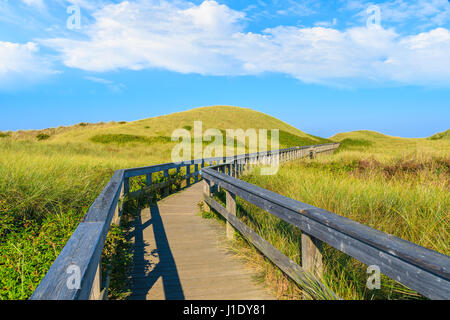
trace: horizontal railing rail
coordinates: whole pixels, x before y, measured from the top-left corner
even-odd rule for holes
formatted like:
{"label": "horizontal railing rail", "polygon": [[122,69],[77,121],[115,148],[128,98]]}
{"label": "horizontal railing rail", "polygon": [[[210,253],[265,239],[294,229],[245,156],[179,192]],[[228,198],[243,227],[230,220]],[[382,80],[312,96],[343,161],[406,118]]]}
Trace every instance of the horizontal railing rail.
{"label": "horizontal railing rail", "polygon": [[[380,272],[428,298],[435,299],[450,299],[450,257],[372,228],[336,214],[295,200],[238,179],[232,162],[202,169],[201,174],[205,182],[204,193],[205,202],[209,207],[214,209],[226,219],[228,228],[234,227],[257,248],[292,279],[308,290],[312,287],[317,295],[317,282],[322,291],[318,293],[324,297],[330,296],[337,298],[333,293],[320,283],[320,279],[322,270],[321,241],[350,256],[368,265],[375,265],[380,268]],[[256,206],[290,224],[302,230],[302,268],[294,263],[257,234],[236,217],[236,196]],[[212,184],[226,191],[226,208],[213,198]]]}
{"label": "horizontal railing rail", "polygon": [[[202,178],[200,168],[219,164],[228,163],[237,169],[250,162],[257,163],[270,163],[275,159],[283,161],[303,156],[314,156],[319,153],[330,152],[338,147],[340,143],[331,143],[329,144],[295,147],[278,150],[266,151],[229,157],[217,157],[192,160],[179,163],[169,163],[137,168],[131,168],[116,171],[111,179],[85,215],[41,282],[33,293],[30,299],[35,300],[72,300],[105,299],[108,292],[108,281],[102,281],[101,266],[101,257],[107,235],[111,225],[119,223],[123,208],[119,201],[122,196],[130,193],[130,178],[141,176],[146,176],[146,184],[155,188],[169,188],[171,183],[169,170],[176,169],[178,173],[184,168],[187,173],[180,178],[186,180],[186,186],[190,186],[192,178],[196,183]],[[162,172],[167,181],[153,185],[153,173]]]}

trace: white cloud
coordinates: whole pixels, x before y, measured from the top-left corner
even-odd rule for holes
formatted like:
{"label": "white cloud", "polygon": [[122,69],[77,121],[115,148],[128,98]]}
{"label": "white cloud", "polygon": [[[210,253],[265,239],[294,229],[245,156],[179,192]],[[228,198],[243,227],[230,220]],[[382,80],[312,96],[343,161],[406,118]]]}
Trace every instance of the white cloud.
{"label": "white cloud", "polygon": [[38,53],[39,49],[37,43],[30,42],[23,44],[8,42],[4,42],[0,41],[0,87],[5,87],[12,86],[18,83],[31,82],[55,73],[51,68],[49,62],[39,56]]}
{"label": "white cloud", "polygon": [[199,5],[186,2],[140,0],[108,5],[94,12],[95,23],[83,29],[88,40],[77,40],[58,38],[43,40],[42,43],[59,51],[65,64],[70,67],[99,72],[121,69],[139,70],[149,68],[160,68],[182,73],[195,73],[207,75],[243,75],[273,72],[288,74],[304,82],[335,84],[346,82],[356,85],[364,81],[384,84],[391,83],[429,85],[450,85],[450,38],[448,29],[439,28],[415,35],[403,36],[390,29],[361,27],[338,30],[328,27],[295,27],[281,26],[265,30],[261,33],[249,33],[244,31],[242,24],[246,18],[245,13],[236,11],[214,1],[205,1]]}
{"label": "white cloud", "polygon": [[122,68],[136,70],[152,67],[163,68],[174,71],[185,73],[195,72],[197,73],[228,74],[233,58],[221,53],[222,48],[228,49],[232,44],[232,38],[240,29],[238,21],[243,15],[213,1],[206,1],[200,5],[172,3],[162,1],[156,5],[153,1],[141,1],[134,3],[126,1],[116,5],[109,5],[93,14],[96,20],[95,24],[88,27],[86,33],[90,37],[90,41],[83,41],[60,38],[46,40],[41,42],[60,51],[63,55],[64,63],[68,66],[93,71],[105,71]]}

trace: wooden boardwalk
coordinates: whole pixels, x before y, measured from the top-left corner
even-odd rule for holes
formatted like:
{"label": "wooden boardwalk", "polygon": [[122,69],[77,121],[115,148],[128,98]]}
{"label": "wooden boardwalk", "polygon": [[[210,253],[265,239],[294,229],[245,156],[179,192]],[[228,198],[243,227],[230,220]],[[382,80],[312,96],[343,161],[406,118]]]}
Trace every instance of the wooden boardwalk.
{"label": "wooden boardwalk", "polygon": [[[117,170],[90,208],[32,295],[31,300],[102,300],[108,296],[108,277],[102,282],[102,263],[101,254],[110,225],[119,223],[123,208],[118,200],[130,192],[130,178],[141,176],[150,184],[153,174],[162,174],[169,178],[169,170],[187,171],[180,179],[190,179],[197,174],[201,165],[201,178],[209,184],[220,185],[227,195],[225,207],[211,196],[204,197],[209,206],[221,214],[227,221],[227,227],[232,225],[267,258],[304,290],[322,299],[340,298],[322,284],[322,243],[326,244],[357,260],[366,265],[380,266],[381,273],[430,299],[450,300],[450,257],[361,224],[320,208],[294,200],[237,179],[242,170],[250,164],[267,164],[307,157],[314,159],[316,155],[331,152],[339,147],[339,143],[292,147],[280,150],[241,155],[230,158],[214,158],[198,159],[179,164],[169,163],[143,167]],[[252,281],[252,273],[223,248],[225,228],[213,220],[201,219],[197,213],[197,203],[202,200],[202,185],[198,184],[167,198],[151,208],[142,211],[135,224],[132,236],[135,244],[134,267],[132,278],[132,299],[263,299],[272,297]],[[236,217],[236,196],[258,207],[301,231],[302,266],[298,265]],[[68,280],[73,279],[68,268],[78,267],[81,287],[77,290],[68,285]],[[161,183],[151,184],[155,190],[167,187],[174,182],[170,178]]]}
{"label": "wooden boardwalk", "polygon": [[130,299],[146,300],[195,300],[199,299],[212,300],[252,300],[275,299],[270,294],[253,280],[254,273],[246,268],[240,261],[224,248],[225,238],[225,228],[216,221],[200,218],[198,204],[202,200],[202,183],[198,183],[162,200],[155,206],[142,210],[141,214],[136,220],[132,231],[134,246],[134,263],[132,275],[132,291]]}

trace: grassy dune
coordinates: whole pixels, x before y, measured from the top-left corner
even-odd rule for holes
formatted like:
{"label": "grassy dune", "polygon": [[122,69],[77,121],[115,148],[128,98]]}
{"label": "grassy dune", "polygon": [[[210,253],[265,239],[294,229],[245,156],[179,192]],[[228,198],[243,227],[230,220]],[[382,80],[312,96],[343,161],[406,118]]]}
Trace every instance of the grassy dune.
{"label": "grassy dune", "polygon": [[[200,108],[174,114],[131,122],[117,122],[93,124],[83,123],[67,127],[11,132],[0,132],[0,299],[25,299],[29,297],[48,269],[87,210],[116,169],[169,162],[174,143],[169,140],[174,129],[183,128],[193,132],[194,121],[203,120],[203,128],[234,129],[280,129],[280,147],[326,143],[330,140],[312,136],[272,117],[249,109],[223,106]],[[269,180],[254,174],[247,176],[248,180],[272,190],[350,217],[417,243],[448,254],[448,166],[449,144],[448,131],[426,139],[406,139],[390,137],[371,132],[342,133],[330,139],[342,142],[341,150],[335,155],[311,162],[307,160],[283,166],[279,174]],[[281,223],[259,213],[261,232],[297,262],[299,257],[296,233]],[[352,284],[362,280],[361,275],[344,267],[330,272],[329,283],[340,283],[331,286],[344,298],[371,298],[368,293]],[[280,297],[291,298],[301,297],[299,290],[252,250],[240,247],[241,254],[247,252],[256,266],[263,267],[266,280],[276,284]],[[258,211],[241,204],[249,216],[245,218],[249,224],[259,221],[250,217]],[[398,286],[376,297],[398,297]],[[111,241],[121,242],[120,231],[114,229]],[[336,256],[337,260],[346,263],[345,257]],[[108,245],[109,251],[117,250],[113,245]]]}
{"label": "grassy dune", "polygon": [[433,140],[450,140],[450,129],[447,130],[443,132],[438,133],[429,137],[428,139]]}
{"label": "grassy dune", "polygon": [[[244,180],[300,201],[314,205],[439,252],[450,255],[449,233],[450,227],[450,140],[444,138],[436,139],[408,139],[392,137],[369,131],[359,131],[339,134],[330,139],[343,143],[341,147],[333,156],[322,156],[314,160],[305,159],[283,164],[276,176],[261,176],[257,168],[245,176]],[[326,266],[325,283],[344,299],[402,299],[421,298],[418,294],[383,276],[381,290],[370,291],[365,288],[367,266],[325,245],[324,260]],[[239,201],[239,216],[283,252],[299,263],[301,255],[298,230],[244,202]],[[303,293],[275,268],[242,242],[237,251],[248,259],[251,264],[261,270],[266,281],[272,284],[280,298],[294,299],[303,297]]]}
{"label": "grassy dune", "polygon": [[326,140],[306,134],[285,123],[267,115],[248,109],[233,107],[206,107],[168,115],[126,123],[122,122],[92,124],[82,123],[68,127],[0,133],[0,299],[24,299],[29,297],[46,272],[89,207],[116,169],[170,162],[170,154],[174,144],[170,139],[173,130],[179,128],[192,129],[196,120],[203,120],[203,130],[210,128],[226,129],[247,128],[279,129],[281,147],[322,143]]}

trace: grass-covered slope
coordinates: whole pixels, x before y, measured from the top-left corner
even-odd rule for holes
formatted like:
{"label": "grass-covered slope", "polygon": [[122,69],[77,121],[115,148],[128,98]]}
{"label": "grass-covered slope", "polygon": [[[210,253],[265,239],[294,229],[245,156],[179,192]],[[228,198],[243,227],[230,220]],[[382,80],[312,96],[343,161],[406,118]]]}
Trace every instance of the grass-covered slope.
{"label": "grass-covered slope", "polygon": [[401,138],[399,137],[389,136],[378,132],[365,130],[358,131],[354,131],[350,132],[339,133],[331,137],[329,139],[341,143],[341,149],[357,149],[361,150],[363,147],[378,148],[388,147],[389,148],[395,148],[410,147],[415,145],[418,139]]}
{"label": "grass-covered slope", "polygon": [[443,132],[438,133],[429,137],[428,139],[433,140],[439,140],[443,139],[450,140],[450,129],[447,130]]}
{"label": "grass-covered slope", "polygon": [[67,127],[52,128],[38,131],[34,130],[3,133],[4,137],[0,141],[7,141],[28,149],[34,154],[39,154],[45,157],[56,155],[60,158],[66,156],[71,159],[81,157],[88,161],[93,160],[100,164],[105,164],[109,167],[118,168],[145,165],[170,161],[171,150],[176,143],[171,141],[172,132],[177,129],[182,128],[189,130],[193,137],[194,131],[194,121],[203,121],[203,132],[211,128],[216,128],[223,132],[227,129],[280,129],[280,148],[302,145],[318,144],[329,142],[329,140],[309,135],[273,117],[250,109],[226,106],[217,106],[215,107],[204,107],[157,117],[130,122],[121,122],[99,123],[95,124],[83,123]]}
{"label": "grass-covered slope", "polygon": [[206,107],[133,122],[118,122],[91,124],[83,123],[68,127],[0,133],[0,299],[27,299],[43,277],[88,208],[116,169],[134,167],[169,162],[173,143],[170,138],[173,130],[183,128],[193,131],[194,121],[203,120],[203,131],[209,128],[226,129],[279,129],[281,147],[322,143],[328,140],[311,136],[277,119],[253,110],[234,107]]}
{"label": "grass-covered slope", "polygon": [[387,155],[392,156],[407,156],[413,154],[427,155],[431,154],[436,155],[438,154],[444,156],[450,154],[450,148],[448,136],[449,129],[445,132],[439,133],[428,138],[404,138],[385,135],[374,131],[363,130],[341,133],[339,133],[329,138],[330,140],[341,143],[341,147],[339,148],[339,152],[350,151],[354,151],[353,157],[358,153],[362,156],[361,153],[370,152],[375,158],[386,158]]}

